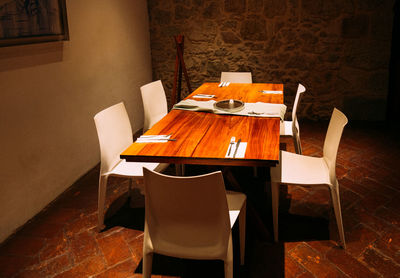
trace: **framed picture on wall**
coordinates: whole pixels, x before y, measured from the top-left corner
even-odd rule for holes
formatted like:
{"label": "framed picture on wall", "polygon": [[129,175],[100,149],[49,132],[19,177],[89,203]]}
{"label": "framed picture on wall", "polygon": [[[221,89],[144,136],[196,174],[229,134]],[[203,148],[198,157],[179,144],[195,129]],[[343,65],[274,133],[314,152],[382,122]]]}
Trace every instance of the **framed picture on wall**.
{"label": "framed picture on wall", "polygon": [[36,43],[54,41],[68,40],[69,38],[66,8],[66,0],[0,0],[0,46],[8,46],[15,45]]}

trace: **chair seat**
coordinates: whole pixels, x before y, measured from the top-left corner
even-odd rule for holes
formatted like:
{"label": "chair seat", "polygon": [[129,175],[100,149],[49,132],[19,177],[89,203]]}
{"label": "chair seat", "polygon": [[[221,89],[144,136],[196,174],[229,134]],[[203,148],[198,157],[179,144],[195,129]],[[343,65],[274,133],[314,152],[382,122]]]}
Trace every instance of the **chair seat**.
{"label": "chair seat", "polygon": [[239,192],[231,191],[227,191],[226,194],[229,211],[231,227],[232,228],[242,208],[245,201],[246,201],[246,197],[245,194]]}
{"label": "chair seat", "polygon": [[280,124],[280,136],[288,136],[293,137],[292,126],[292,121],[281,121]]}
{"label": "chair seat", "polygon": [[128,162],[127,163],[125,159],[119,162],[112,170],[105,174],[108,175],[118,176],[125,177],[134,177],[143,178],[143,167],[145,167],[152,170],[153,171],[161,172],[166,169],[169,165],[170,164],[164,163],[157,163],[135,162]]}
{"label": "chair seat", "polygon": [[314,184],[330,184],[329,170],[325,161],[323,157],[314,157],[306,156],[284,151],[281,151],[280,156],[280,163],[275,167],[271,168],[271,181],[276,182],[288,184],[305,184],[309,185]]}

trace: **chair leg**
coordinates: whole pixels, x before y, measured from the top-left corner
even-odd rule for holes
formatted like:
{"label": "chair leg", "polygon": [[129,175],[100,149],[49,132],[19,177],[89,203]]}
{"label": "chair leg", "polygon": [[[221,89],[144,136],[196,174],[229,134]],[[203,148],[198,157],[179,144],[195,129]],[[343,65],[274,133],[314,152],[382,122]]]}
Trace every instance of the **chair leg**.
{"label": "chair leg", "polygon": [[300,154],[301,156],[302,152],[301,143],[300,138],[298,134],[297,134],[293,136],[293,140],[296,154]]}
{"label": "chair leg", "polygon": [[152,269],[153,253],[152,243],[148,231],[147,221],[145,220],[144,234],[143,245],[143,258],[142,263],[143,261],[142,267],[143,265],[142,270],[143,278],[150,278],[151,276]]}
{"label": "chair leg", "polygon": [[224,260],[224,264],[225,278],[233,278],[233,256],[232,237],[232,233],[230,233],[228,244],[228,249],[226,259]]}
{"label": "chair leg", "polygon": [[271,182],[271,186],[272,206],[273,219],[274,237],[274,241],[277,242],[278,242],[278,219],[279,199],[279,183],[273,182]]}
{"label": "chair leg", "polygon": [[255,167],[253,167],[253,175],[254,177],[258,177],[258,169],[255,165]]}
{"label": "chair leg", "polygon": [[104,223],[104,217],[105,211],[104,213],[105,207],[106,190],[107,186],[108,176],[100,176],[99,180],[98,199],[98,228],[97,226],[98,231],[100,231],[105,228]]}
{"label": "chair leg", "polygon": [[246,201],[244,202],[239,215],[239,225],[240,245],[240,264],[243,265],[244,265],[245,255],[245,248],[246,230]]}
{"label": "chair leg", "polygon": [[332,204],[333,206],[339,234],[342,245],[344,249],[346,248],[344,231],[342,218],[340,200],[339,189],[339,185],[337,181],[336,180],[336,185],[330,187],[330,191],[332,200]]}
{"label": "chair leg", "polygon": [[133,207],[134,205],[133,195],[134,191],[133,182],[131,178],[129,180],[129,191],[130,203],[130,207]]}
{"label": "chair leg", "polygon": [[175,164],[175,168],[176,176],[184,176],[184,168],[183,166],[185,165],[181,164]]}
{"label": "chair leg", "polygon": [[130,195],[133,190],[133,183],[132,178],[129,178],[129,193]]}
{"label": "chair leg", "polygon": [[151,252],[147,252],[147,254],[145,250],[143,252],[143,270],[142,272],[143,276],[141,277],[146,278],[150,278],[151,276],[152,267],[153,253]]}

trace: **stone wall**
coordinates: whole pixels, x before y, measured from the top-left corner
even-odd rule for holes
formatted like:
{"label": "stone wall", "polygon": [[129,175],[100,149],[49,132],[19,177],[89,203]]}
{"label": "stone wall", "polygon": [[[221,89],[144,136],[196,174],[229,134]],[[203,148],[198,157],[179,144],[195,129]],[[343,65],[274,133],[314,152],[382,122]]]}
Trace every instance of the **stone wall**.
{"label": "stone wall", "polygon": [[[307,89],[299,108],[299,117],[313,119],[328,118],[334,106],[342,109],[352,120],[383,120],[385,115],[388,80],[388,73],[394,0],[223,0],[217,1],[195,0],[148,0],[150,20],[153,78],[162,80],[169,100],[172,89],[176,50],[173,36],[179,34],[185,35],[185,51],[184,56],[192,88],[196,88],[204,82],[219,81],[221,71],[252,71],[253,82],[285,83],[285,103],[291,111],[297,85],[300,81]],[[188,94],[185,86],[183,95]]]}

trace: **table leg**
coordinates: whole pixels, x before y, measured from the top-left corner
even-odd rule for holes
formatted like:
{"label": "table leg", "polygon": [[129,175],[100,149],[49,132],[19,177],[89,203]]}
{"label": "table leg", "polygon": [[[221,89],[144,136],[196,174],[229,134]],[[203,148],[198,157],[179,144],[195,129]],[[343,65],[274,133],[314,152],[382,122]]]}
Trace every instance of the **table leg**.
{"label": "table leg", "polygon": [[[248,201],[247,204],[248,221],[249,223],[253,223],[256,229],[257,234],[260,240],[267,241],[272,241],[273,239],[271,234],[263,222],[259,214],[251,202]],[[224,167],[223,172],[224,177],[232,188],[237,191],[244,192],[244,191],[234,176],[230,167]]]}

